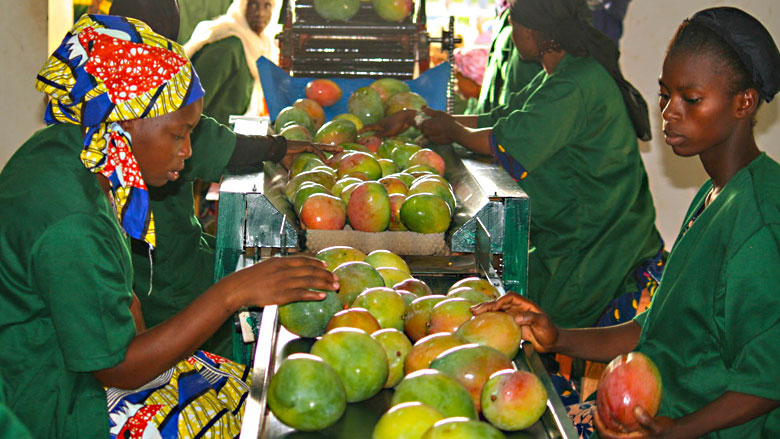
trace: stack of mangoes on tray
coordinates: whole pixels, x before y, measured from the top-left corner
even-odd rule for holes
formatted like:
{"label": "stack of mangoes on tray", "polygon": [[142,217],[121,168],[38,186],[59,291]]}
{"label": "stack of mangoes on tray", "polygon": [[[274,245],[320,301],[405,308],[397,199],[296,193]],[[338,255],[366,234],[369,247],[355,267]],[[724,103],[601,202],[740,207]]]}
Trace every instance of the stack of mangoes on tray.
{"label": "stack of mangoes on tray", "polygon": [[270,381],[267,395],[269,408],[281,422],[299,431],[325,430],[339,420],[349,403],[358,403],[374,396],[383,389],[392,389],[392,403],[373,427],[373,439],[410,437],[433,439],[447,437],[504,438],[504,432],[528,429],[544,414],[548,397],[542,381],[531,372],[516,370],[512,361],[520,348],[521,332],[511,316],[505,313],[487,312],[474,316],[470,308],[479,303],[497,299],[501,292],[487,280],[479,277],[467,277],[454,282],[445,294],[433,294],[425,282],[414,277],[403,258],[387,250],[376,250],[367,254],[349,246],[333,246],[316,253],[340,279],[339,291],[327,291],[325,300],[290,303],[279,308],[280,323],[289,331],[302,337],[315,338],[309,352],[289,355],[280,364]]}
{"label": "stack of mangoes on tray", "polygon": [[367,125],[377,123],[384,117],[406,109],[418,110],[427,103],[404,82],[393,78],[383,78],[354,91],[348,100],[346,111],[326,122],[324,108],[339,101],[342,96],[338,84],[329,79],[314,79],[307,84],[304,97],[281,110],[274,121],[274,130],[289,140],[303,140],[339,146],[344,150],[324,160],[312,153],[300,153],[290,168],[285,193],[304,229],[340,230],[346,227],[363,232],[410,231],[429,234],[446,232],[455,211],[456,201],[452,187],[445,177],[446,168],[444,159],[432,149],[422,147],[415,139],[420,139],[420,131],[413,127],[392,138],[381,138],[373,131],[360,131]]}

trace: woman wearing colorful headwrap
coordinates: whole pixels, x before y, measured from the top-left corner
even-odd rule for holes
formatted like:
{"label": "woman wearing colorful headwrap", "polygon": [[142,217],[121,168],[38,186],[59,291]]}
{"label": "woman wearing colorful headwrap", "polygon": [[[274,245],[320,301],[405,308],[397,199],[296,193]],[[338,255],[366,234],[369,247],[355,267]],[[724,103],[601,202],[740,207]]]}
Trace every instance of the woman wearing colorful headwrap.
{"label": "woman wearing colorful headwrap", "polygon": [[[282,136],[248,135],[238,134],[206,115],[201,120],[191,134],[192,157],[187,160],[179,178],[160,187],[149,188],[152,209],[155,213],[157,241],[153,254],[153,264],[150,264],[149,252],[145,245],[133,239],[132,254],[134,273],[134,287],[142,306],[146,327],[152,327],[169,319],[187,306],[214,283],[216,237],[205,232],[195,212],[193,195],[197,182],[216,182],[225,174],[238,174],[261,171],[264,161],[277,162],[289,167],[296,154],[306,151],[318,154],[325,159],[321,151],[337,152],[341,149],[321,144],[315,146],[307,142],[285,140]],[[176,0],[113,0],[111,14],[139,19],[150,26],[152,30],[173,41],[177,39],[179,24],[178,4]],[[201,348],[233,360],[233,319],[231,317]]]}
{"label": "woman wearing colorful headwrap", "polygon": [[[780,53],[771,35],[757,19],[736,8],[720,7],[702,10],[681,25],[667,50],[659,83],[659,105],[662,113],[665,141],[679,157],[698,156],[710,179],[699,189],[686,214],[650,308],[630,322],[607,328],[569,330],[556,327],[539,307],[514,293],[474,310],[478,312],[503,310],[514,315],[539,351],[554,351],[602,362],[632,351],[642,352],[655,362],[662,378],[663,394],[656,417],[639,407],[633,413],[641,430],[629,433],[625,423],[616,423],[600,405],[593,418],[601,437],[613,439],[670,438],[772,439],[780,437],[780,294],[780,164],[758,149],[754,135],[755,118],[762,100],[770,102],[780,89]],[[578,420],[586,420],[585,411],[579,411]]]}
{"label": "woman wearing colorful headwrap", "polygon": [[[0,371],[10,408],[37,438],[105,438],[112,434],[124,438],[158,430],[163,437],[194,437],[193,431],[208,430],[217,438],[237,435],[248,373],[240,366],[195,349],[241,306],[257,306],[323,297],[307,288],[334,289],[337,283],[321,262],[308,258],[275,258],[225,277],[172,319],[146,330],[132,287],[133,274],[128,237],[144,241],[151,247],[155,245],[154,218],[149,208],[147,185],[158,186],[177,179],[191,153],[190,134],[201,119],[203,89],[180,46],[150,31],[142,22],[115,16],[83,16],[37,75],[36,87],[52,98],[46,112],[47,127],[37,132],[14,154],[0,174],[0,203],[13,208],[0,210],[0,310]],[[105,387],[113,410],[109,422]],[[142,387],[138,392],[121,391]]]}
{"label": "woman wearing colorful headwrap", "polygon": [[[612,324],[632,318],[641,304],[648,302],[661,270],[663,244],[655,227],[655,211],[636,137],[650,138],[646,104],[639,94],[622,76],[619,69],[617,48],[609,38],[589,24],[590,12],[584,0],[512,0],[509,7],[515,49],[523,60],[540,61],[544,68],[527,87],[510,95],[507,103],[477,116],[453,116],[425,108],[427,119],[418,124],[432,142],[443,144],[455,142],[479,154],[493,155],[531,198],[529,273],[527,296],[547,310],[557,324],[566,327],[590,326],[597,323]],[[386,135],[413,122],[416,112],[407,110],[382,121]]]}
{"label": "woman wearing colorful headwrap", "polygon": [[274,0],[234,0],[227,13],[213,20],[202,22],[196,26],[189,41],[183,45],[186,54],[192,59],[194,67],[201,78],[206,94],[204,101],[204,113],[224,124],[228,123],[230,115],[243,115],[249,111],[254,115],[267,114],[262,99],[262,94],[256,62],[262,56],[275,60],[277,50],[274,45],[272,36],[265,32],[273,16]]}

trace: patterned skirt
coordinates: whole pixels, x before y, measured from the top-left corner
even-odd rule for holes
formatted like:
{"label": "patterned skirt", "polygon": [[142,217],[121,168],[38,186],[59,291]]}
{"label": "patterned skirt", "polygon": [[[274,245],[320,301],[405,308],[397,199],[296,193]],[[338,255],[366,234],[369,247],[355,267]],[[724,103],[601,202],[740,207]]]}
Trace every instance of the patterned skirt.
{"label": "patterned skirt", "polygon": [[245,366],[207,352],[199,351],[192,356],[182,361],[141,388],[131,391],[107,387],[107,397],[111,439],[133,439],[238,438],[240,431],[245,401],[251,384],[250,369]]}
{"label": "patterned skirt", "polygon": [[647,309],[660,281],[665,265],[666,255],[662,241],[660,249],[653,257],[646,260],[636,269],[633,274],[636,285],[636,289],[615,298],[609,305],[596,324],[597,327],[612,326],[632,320],[636,315]]}

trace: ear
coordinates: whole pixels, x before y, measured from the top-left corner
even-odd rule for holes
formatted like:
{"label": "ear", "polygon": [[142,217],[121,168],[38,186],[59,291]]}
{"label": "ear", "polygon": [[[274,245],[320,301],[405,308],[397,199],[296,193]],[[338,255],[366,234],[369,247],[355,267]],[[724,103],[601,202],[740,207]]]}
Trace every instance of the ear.
{"label": "ear", "polygon": [[128,132],[131,132],[135,125],[135,122],[139,119],[134,119],[130,120],[124,120],[118,121],[119,124],[122,129]]}
{"label": "ear", "polygon": [[760,102],[760,98],[756,89],[750,88],[740,92],[738,92],[735,97],[735,116],[740,119],[747,118],[752,119],[756,112]]}

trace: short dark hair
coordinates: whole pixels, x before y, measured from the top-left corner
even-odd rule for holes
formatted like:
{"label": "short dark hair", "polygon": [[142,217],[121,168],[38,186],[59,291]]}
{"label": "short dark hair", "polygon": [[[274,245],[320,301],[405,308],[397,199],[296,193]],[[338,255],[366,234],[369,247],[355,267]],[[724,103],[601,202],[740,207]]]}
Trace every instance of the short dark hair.
{"label": "short dark hair", "polygon": [[180,23],[179,8],[177,0],[113,0],[109,13],[112,15],[124,16],[140,20],[150,26],[153,31],[175,42],[178,36]]}
{"label": "short dark hair", "polygon": [[667,57],[675,55],[693,53],[706,56],[718,61],[723,69],[717,73],[724,75],[729,79],[731,93],[735,94],[751,88],[758,90],[757,86],[751,77],[751,73],[742,61],[736,51],[718,34],[704,25],[686,20],[680,25],[667,50]]}

